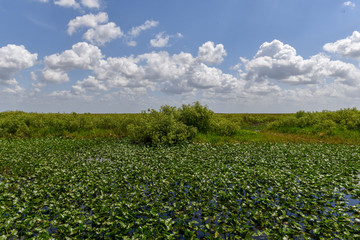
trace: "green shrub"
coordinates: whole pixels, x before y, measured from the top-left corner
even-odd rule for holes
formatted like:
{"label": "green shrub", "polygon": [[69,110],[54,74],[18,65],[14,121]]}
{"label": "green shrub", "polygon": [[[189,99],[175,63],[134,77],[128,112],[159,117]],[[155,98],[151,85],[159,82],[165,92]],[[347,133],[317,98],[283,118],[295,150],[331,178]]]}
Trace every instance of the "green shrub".
{"label": "green shrub", "polygon": [[136,122],[138,123],[130,124],[127,129],[128,136],[133,142],[138,143],[149,143],[153,145],[159,145],[164,144],[168,145],[175,144],[183,142],[190,140],[196,136],[197,130],[195,127],[185,125],[184,123],[178,120],[176,116],[177,114],[176,110],[167,106],[163,106],[159,112],[155,110],[148,110],[148,112],[142,112],[142,117]]}
{"label": "green shrub", "polygon": [[321,131],[322,130],[327,130],[334,129],[338,126],[337,125],[334,121],[330,119],[325,119],[327,120],[322,121],[315,125],[315,127],[316,129]]}
{"label": "green shrub", "polygon": [[210,130],[211,126],[211,120],[214,116],[214,112],[207,108],[207,106],[203,106],[198,102],[194,102],[196,103],[186,105],[182,105],[182,107],[178,109],[180,117],[180,121],[184,123],[185,125],[190,126],[197,128],[198,131],[201,132],[205,133]]}
{"label": "green shrub", "polygon": [[336,133],[339,134],[344,131],[349,130],[360,130],[360,112],[355,108],[342,109],[337,111],[331,111],[311,112],[299,111],[293,116],[270,124],[268,128],[282,132],[295,133],[303,133],[307,134],[324,133],[324,131],[329,135]]}
{"label": "green shrub", "polygon": [[219,135],[224,136],[231,136],[237,133],[239,129],[239,128],[236,124],[229,121],[229,120],[224,119],[220,119],[216,118],[218,119],[213,119],[211,122],[211,131]]}

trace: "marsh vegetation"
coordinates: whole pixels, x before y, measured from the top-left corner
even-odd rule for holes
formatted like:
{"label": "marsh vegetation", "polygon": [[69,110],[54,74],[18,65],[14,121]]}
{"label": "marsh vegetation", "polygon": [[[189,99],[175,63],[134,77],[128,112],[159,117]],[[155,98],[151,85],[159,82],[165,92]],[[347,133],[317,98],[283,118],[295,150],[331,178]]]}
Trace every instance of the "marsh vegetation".
{"label": "marsh vegetation", "polygon": [[[14,112],[0,113],[0,238],[5,239],[155,239],[262,239],[360,239],[360,148],[357,144],[360,124],[358,109],[346,109],[334,112],[283,114],[215,114],[205,106],[196,103],[179,108],[164,106],[158,111],[151,110],[138,114],[45,114]],[[330,144],[325,142],[354,144]]]}

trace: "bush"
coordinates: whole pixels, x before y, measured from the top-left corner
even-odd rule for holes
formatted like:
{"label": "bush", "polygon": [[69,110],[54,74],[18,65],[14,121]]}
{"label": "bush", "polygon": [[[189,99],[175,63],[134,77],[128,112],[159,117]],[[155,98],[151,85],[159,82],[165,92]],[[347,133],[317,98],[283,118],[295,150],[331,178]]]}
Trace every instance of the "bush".
{"label": "bush", "polygon": [[228,120],[224,119],[213,119],[211,123],[211,131],[219,135],[224,136],[231,136],[235,134],[236,134],[239,129],[237,125],[233,123]]}
{"label": "bush", "polygon": [[191,105],[182,105],[182,108],[178,109],[180,117],[180,121],[184,123],[185,125],[190,126],[197,128],[198,131],[201,132],[205,133],[209,131],[211,127],[211,120],[214,116],[214,112],[207,108],[207,106],[203,106],[198,102],[196,102]]}
{"label": "bush", "polygon": [[155,110],[148,110],[148,112],[142,112],[142,116],[137,123],[130,124],[127,129],[128,135],[131,140],[136,143],[149,143],[153,145],[158,145],[165,144],[169,145],[184,142],[190,140],[196,136],[197,130],[195,127],[185,125],[184,123],[178,120],[178,113],[176,109],[168,106],[163,106],[159,112]]}
{"label": "bush", "polygon": [[269,129],[276,130],[283,132],[306,133],[311,134],[326,131],[330,134],[336,132],[340,132],[346,130],[356,130],[360,129],[360,112],[355,108],[341,109],[337,111],[331,111],[311,112],[299,111],[292,117],[281,120],[269,125]]}

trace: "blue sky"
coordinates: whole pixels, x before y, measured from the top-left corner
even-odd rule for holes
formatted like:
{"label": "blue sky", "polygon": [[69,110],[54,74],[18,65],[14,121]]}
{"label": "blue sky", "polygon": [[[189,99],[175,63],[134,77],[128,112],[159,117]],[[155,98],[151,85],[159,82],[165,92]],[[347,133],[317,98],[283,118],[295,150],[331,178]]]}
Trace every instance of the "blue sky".
{"label": "blue sky", "polygon": [[216,112],[285,112],[329,110],[352,107],[360,108],[360,28],[360,2],[339,0],[224,0],[171,1],[165,0],[135,0],[129,1],[107,0],[0,0],[0,111],[19,110],[30,112],[137,112],[167,104],[177,106],[198,101],[207,105]]}

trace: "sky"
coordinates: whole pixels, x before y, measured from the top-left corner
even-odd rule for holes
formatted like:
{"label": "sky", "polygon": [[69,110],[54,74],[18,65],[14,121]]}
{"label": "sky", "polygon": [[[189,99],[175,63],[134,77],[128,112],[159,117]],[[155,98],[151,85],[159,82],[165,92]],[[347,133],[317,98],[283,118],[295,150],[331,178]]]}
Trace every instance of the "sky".
{"label": "sky", "polygon": [[158,109],[163,105],[180,106],[198,101],[218,113],[290,113],[302,110],[309,111],[334,110],[345,108],[360,108],[360,0],[347,1],[337,0],[172,0],[0,0],[0,112],[17,110],[26,112],[135,113],[151,108]]}

